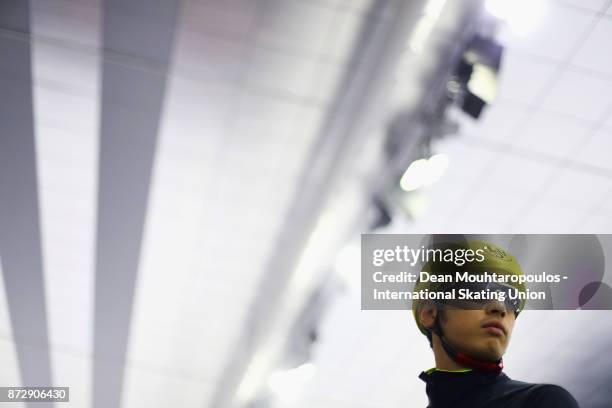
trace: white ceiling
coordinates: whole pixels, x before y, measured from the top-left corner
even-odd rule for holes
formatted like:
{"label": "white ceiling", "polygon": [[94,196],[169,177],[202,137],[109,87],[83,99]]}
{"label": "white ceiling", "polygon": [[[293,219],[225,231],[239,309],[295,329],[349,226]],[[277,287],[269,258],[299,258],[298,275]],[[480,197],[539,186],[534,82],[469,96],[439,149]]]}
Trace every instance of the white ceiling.
{"label": "white ceiling", "polygon": [[[451,155],[451,167],[446,176],[431,189],[432,208],[416,224],[417,230],[428,230],[435,225],[440,231],[523,232],[606,232],[612,228],[612,218],[604,219],[609,213],[609,202],[612,192],[612,166],[606,158],[612,149],[612,96],[612,64],[605,64],[605,37],[612,35],[612,20],[606,15],[560,1],[547,1],[545,14],[538,28],[523,39],[504,30],[499,36],[506,46],[499,99],[478,123],[462,117],[461,137],[440,142],[437,150]],[[445,208],[449,202],[462,202],[460,207]],[[599,217],[604,217],[596,223],[591,222]]]}
{"label": "white ceiling", "polygon": [[[365,18],[391,19],[396,3],[379,15],[366,15],[369,0],[240,0],[204,1],[186,0],[180,17],[164,103],[129,340],[123,399],[123,407],[207,407],[240,334],[248,311],[297,185],[298,177],[343,75],[359,27]],[[431,205],[414,223],[400,222],[394,227],[403,232],[599,232],[612,232],[612,92],[612,57],[605,51],[612,36],[612,8],[609,1],[548,0],[546,13],[536,30],[523,39],[506,30],[499,37],[506,47],[500,98],[478,123],[463,118],[461,136],[438,143],[436,150],[450,155],[451,167],[445,176],[427,191]],[[36,137],[48,326],[54,383],[71,387],[71,407],[85,407],[91,404],[94,271],[99,118],[101,1],[97,0],[31,0],[32,42]],[[428,348],[406,312],[361,311],[358,293],[349,291],[335,302],[324,322],[315,355],[317,374],[295,406],[340,407],[425,406],[424,388],[415,375],[432,364]],[[612,332],[612,315],[607,312],[531,312],[521,317],[507,363],[508,372],[525,380],[561,382],[586,402],[587,394],[562,373],[578,365],[593,364],[593,356]],[[0,291],[0,385],[19,385],[19,373],[3,286]],[[553,333],[560,347],[571,342],[574,350],[591,349],[592,353],[567,352],[567,359],[555,359],[552,351],[531,347],[531,329],[538,337]],[[539,370],[525,370],[526,361],[541,363]],[[576,337],[588,327],[592,336]]]}
{"label": "white ceiling", "polygon": [[[366,1],[185,1],[179,20],[163,112],[130,334],[123,399],[125,407],[202,406],[208,404],[239,333],[287,206],[297,186],[295,181],[345,69],[352,43],[370,2]],[[31,0],[33,71],[36,137],[48,321],[54,383],[71,386],[71,406],[89,406],[91,395],[95,231],[99,126],[101,1]],[[0,374],[1,384],[17,384],[19,376],[8,316],[2,316],[2,361],[9,361]],[[368,18],[389,19],[389,11]]]}

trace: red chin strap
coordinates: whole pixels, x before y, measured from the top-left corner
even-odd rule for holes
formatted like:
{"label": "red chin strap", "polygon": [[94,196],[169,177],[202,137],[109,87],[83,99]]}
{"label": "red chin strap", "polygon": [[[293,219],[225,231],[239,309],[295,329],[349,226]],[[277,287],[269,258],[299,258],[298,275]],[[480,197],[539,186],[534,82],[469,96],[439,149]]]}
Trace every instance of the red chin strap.
{"label": "red chin strap", "polygon": [[460,352],[457,352],[454,358],[455,361],[460,364],[474,369],[479,371],[496,372],[501,372],[503,369],[503,363],[502,359],[496,362],[484,362],[476,360]]}

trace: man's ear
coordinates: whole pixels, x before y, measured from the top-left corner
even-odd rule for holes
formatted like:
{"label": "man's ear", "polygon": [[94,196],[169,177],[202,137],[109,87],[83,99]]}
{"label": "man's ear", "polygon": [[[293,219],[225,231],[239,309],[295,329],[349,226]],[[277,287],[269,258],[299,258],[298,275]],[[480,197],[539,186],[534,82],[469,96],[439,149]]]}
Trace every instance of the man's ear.
{"label": "man's ear", "polygon": [[424,301],[419,308],[419,312],[418,316],[420,320],[421,325],[428,329],[432,329],[437,315],[437,309],[433,302],[429,301]]}

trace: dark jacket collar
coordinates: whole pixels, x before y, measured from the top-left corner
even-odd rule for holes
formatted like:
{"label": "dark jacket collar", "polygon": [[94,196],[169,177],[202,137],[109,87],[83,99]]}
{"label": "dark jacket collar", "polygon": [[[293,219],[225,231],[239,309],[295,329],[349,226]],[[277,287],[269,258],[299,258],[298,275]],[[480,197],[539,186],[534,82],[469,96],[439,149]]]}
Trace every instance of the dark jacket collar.
{"label": "dark jacket collar", "polygon": [[506,381],[508,378],[502,373],[473,371],[459,372],[454,372],[434,370],[429,370],[426,372],[422,372],[419,376],[426,384],[426,391],[429,401],[429,407],[438,408],[454,407],[471,396],[483,389],[500,381]]}

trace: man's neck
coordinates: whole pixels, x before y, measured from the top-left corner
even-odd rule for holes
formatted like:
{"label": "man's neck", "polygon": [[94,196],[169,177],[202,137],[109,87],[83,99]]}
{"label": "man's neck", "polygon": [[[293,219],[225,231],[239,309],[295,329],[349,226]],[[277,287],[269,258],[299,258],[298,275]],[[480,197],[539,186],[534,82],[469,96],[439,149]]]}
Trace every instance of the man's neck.
{"label": "man's neck", "polygon": [[448,371],[463,371],[470,368],[459,364],[452,360],[445,354],[446,359],[442,358],[438,358],[438,355],[435,356],[435,368],[439,370]]}
{"label": "man's neck", "polygon": [[439,370],[450,371],[461,371],[469,368],[458,363],[449,357],[439,340],[440,339],[434,338],[433,344],[433,348],[435,360],[435,368]]}

